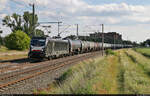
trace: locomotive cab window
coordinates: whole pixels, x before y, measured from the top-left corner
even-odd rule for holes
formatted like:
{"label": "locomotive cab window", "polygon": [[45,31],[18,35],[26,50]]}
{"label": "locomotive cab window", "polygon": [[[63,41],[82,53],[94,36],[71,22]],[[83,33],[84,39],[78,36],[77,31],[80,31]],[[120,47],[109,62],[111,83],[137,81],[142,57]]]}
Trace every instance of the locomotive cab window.
{"label": "locomotive cab window", "polygon": [[34,46],[39,46],[37,47],[41,46],[44,46],[45,45],[45,41],[47,40],[43,39],[32,39],[31,41],[31,45]]}

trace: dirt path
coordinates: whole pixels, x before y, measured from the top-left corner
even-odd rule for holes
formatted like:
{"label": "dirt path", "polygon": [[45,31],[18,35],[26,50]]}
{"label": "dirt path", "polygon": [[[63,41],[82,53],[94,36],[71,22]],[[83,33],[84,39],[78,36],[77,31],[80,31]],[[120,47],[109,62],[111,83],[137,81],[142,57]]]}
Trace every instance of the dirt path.
{"label": "dirt path", "polygon": [[97,90],[96,92],[99,94],[117,94],[118,92],[118,85],[117,80],[118,82],[117,78],[118,70],[118,57],[116,56],[110,56],[106,57],[103,63],[104,64],[100,64],[101,73],[99,73],[99,80],[96,84],[95,83],[93,87],[96,91]]}

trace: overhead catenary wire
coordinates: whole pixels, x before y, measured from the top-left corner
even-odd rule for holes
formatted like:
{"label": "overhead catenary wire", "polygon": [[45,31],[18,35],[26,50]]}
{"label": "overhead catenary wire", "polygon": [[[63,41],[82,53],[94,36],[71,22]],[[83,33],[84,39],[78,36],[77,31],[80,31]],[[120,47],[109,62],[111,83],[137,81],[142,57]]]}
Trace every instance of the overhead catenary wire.
{"label": "overhead catenary wire", "polygon": [[70,27],[72,26],[70,25],[69,25],[62,31],[58,33],[60,34],[64,32],[66,31],[64,30],[66,30]]}

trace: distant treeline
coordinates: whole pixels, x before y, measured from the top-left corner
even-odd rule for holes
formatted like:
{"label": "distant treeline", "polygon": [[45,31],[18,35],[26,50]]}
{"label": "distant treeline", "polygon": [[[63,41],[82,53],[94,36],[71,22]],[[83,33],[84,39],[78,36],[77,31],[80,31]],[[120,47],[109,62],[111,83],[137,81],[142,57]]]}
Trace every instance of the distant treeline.
{"label": "distant treeline", "polygon": [[145,40],[145,41],[140,43],[140,45],[149,47],[150,45],[150,39],[149,39]]}

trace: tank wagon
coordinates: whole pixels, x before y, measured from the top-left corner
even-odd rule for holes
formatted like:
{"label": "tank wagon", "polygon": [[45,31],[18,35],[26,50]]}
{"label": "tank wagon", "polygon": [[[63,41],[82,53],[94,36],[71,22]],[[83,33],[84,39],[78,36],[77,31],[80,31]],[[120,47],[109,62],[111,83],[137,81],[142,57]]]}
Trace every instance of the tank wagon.
{"label": "tank wagon", "polygon": [[90,47],[88,42],[86,41],[81,41],[81,47],[82,45],[81,49],[81,53],[85,53],[88,52],[88,51]]}
{"label": "tank wagon", "polygon": [[[86,52],[97,51],[102,49],[102,43],[96,42],[85,41],[77,40],[65,39],[67,40],[59,39],[55,39],[48,37],[34,37],[31,39],[30,46],[30,47],[28,55],[29,58],[33,58],[40,59],[45,58],[49,59],[54,58],[66,56],[77,54],[86,53]],[[129,48],[133,46],[131,45],[114,44],[105,43],[103,45],[105,50],[106,49],[113,49],[115,46],[115,49],[122,48]]]}
{"label": "tank wagon", "polygon": [[79,54],[81,51],[81,45],[82,45],[80,40],[74,40],[68,39],[69,47],[69,52],[71,55],[75,54]]}

